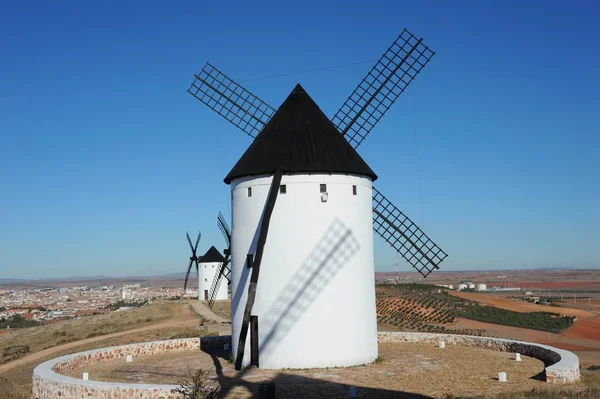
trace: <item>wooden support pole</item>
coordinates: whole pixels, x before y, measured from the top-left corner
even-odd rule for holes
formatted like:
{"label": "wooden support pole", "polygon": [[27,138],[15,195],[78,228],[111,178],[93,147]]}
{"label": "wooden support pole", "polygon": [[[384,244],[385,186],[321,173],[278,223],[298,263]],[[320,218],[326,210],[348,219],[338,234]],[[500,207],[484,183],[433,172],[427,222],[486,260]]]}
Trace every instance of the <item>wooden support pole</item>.
{"label": "wooden support pole", "polygon": [[258,278],[265,245],[271,217],[279,191],[282,177],[282,171],[278,170],[274,176],[272,181],[264,215],[261,224],[257,247],[248,289],[248,295],[238,342],[237,353],[235,361],[235,369],[240,371],[245,350],[245,346],[252,309],[255,299]]}

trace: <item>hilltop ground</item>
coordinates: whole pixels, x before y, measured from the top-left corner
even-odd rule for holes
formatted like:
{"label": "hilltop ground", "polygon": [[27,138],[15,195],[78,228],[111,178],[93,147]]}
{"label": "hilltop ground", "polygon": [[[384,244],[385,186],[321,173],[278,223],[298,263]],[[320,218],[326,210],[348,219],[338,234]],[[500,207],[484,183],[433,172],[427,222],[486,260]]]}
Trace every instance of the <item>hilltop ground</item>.
{"label": "hilltop ground", "polygon": [[[399,285],[399,287],[377,286],[377,307],[380,330],[400,330],[442,332],[496,336],[545,343],[573,351],[579,355],[583,366],[600,363],[600,315],[582,310],[562,307],[546,307],[483,294],[446,292],[430,286]],[[209,330],[227,334],[230,325],[218,324],[229,317],[229,302],[215,303],[214,314],[198,301],[186,302],[162,302],[136,309],[79,319],[52,325],[8,331],[0,336],[0,347],[29,344],[32,352],[23,358],[0,366],[0,398],[27,398],[30,391],[32,370],[39,363],[61,355],[89,349],[135,342],[203,335],[207,333],[203,325],[210,325]],[[527,381],[512,388],[543,390],[526,396],[534,398],[572,397],[591,398],[600,397],[599,388],[588,386],[598,384],[598,372],[583,370],[586,383],[564,388],[550,387]],[[329,385],[339,385],[339,378],[352,377],[344,371],[337,370],[332,372],[312,373],[310,381],[334,389]],[[471,396],[476,393],[467,386],[452,394]],[[376,384],[375,375],[364,381],[365,386]],[[526,397],[505,393],[500,397],[509,399]],[[576,316],[578,320],[573,323],[559,315]],[[284,373],[274,377],[281,379],[298,378]],[[145,367],[163,367],[159,358],[155,364],[148,363]],[[531,323],[538,329],[522,328],[521,323]],[[382,345],[381,351],[384,355],[392,349]],[[383,374],[393,372],[378,364]],[[397,386],[405,391],[413,386]],[[393,369],[404,367],[400,364],[393,364]],[[491,390],[486,394],[493,395],[500,391]],[[542,312],[559,313],[558,317]],[[423,356],[427,355],[427,348],[422,348]],[[440,393],[440,387],[434,388],[436,395]],[[107,380],[112,377],[107,369]],[[130,378],[136,378],[135,372]],[[225,360],[224,369],[228,367]]]}
{"label": "hilltop ground", "polygon": [[12,330],[0,337],[0,347],[29,344],[31,353],[22,358],[0,366],[0,398],[29,398],[32,372],[35,367],[42,362],[65,354],[103,347],[137,342],[188,337],[206,336],[207,332],[220,331],[221,335],[228,332],[228,326],[221,326],[202,316],[188,303],[180,302],[162,302],[134,309],[102,315],[86,317],[46,326]]}

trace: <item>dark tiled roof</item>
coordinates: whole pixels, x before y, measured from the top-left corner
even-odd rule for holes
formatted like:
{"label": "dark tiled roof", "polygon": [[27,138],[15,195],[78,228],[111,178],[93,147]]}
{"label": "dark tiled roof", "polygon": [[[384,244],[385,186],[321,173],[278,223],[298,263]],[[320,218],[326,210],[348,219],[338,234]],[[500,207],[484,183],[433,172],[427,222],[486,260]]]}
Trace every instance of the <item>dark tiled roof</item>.
{"label": "dark tiled roof", "polygon": [[352,174],[366,176],[374,180],[378,179],[376,175],[349,143],[342,136],[334,125],[320,109],[302,87],[298,84],[258,135],[223,181],[228,184],[235,178],[255,175],[274,174],[277,169],[281,169],[284,173],[317,173]]}
{"label": "dark tiled roof", "polygon": [[199,262],[201,263],[224,262],[225,260],[224,256],[213,246],[211,246],[206,253],[202,256],[200,258]]}

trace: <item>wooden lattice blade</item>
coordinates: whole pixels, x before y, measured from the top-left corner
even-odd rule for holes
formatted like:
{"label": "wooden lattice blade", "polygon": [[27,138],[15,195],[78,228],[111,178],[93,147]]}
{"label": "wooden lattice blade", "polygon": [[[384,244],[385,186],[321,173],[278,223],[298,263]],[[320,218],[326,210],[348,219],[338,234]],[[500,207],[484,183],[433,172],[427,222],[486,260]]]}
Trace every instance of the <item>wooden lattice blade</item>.
{"label": "wooden lattice blade", "polygon": [[227,255],[224,262],[221,263],[215,275],[209,292],[208,301],[208,305],[211,310],[215,300],[215,298],[220,288],[222,282],[223,276],[229,280],[230,269],[228,269],[229,265],[229,256]]}
{"label": "wooden lattice blade", "polygon": [[255,137],[274,114],[275,110],[266,103],[235,82],[208,62],[200,72],[195,75],[188,92],[228,121],[239,128],[251,137]]}
{"label": "wooden lattice blade", "polygon": [[373,187],[373,227],[375,231],[399,253],[400,253],[407,262],[426,278],[434,269],[439,269],[439,265],[448,255],[436,244],[409,218],[405,215],[383,195],[380,191]]}
{"label": "wooden lattice blade", "polygon": [[217,224],[224,237],[225,240],[228,247],[230,246],[231,234],[231,230],[221,212],[219,212]]}
{"label": "wooden lattice blade", "polygon": [[430,60],[435,53],[431,50],[411,33],[405,29],[392,44],[373,67],[334,116],[331,120],[354,148],[358,147],[395,101],[404,91]]}

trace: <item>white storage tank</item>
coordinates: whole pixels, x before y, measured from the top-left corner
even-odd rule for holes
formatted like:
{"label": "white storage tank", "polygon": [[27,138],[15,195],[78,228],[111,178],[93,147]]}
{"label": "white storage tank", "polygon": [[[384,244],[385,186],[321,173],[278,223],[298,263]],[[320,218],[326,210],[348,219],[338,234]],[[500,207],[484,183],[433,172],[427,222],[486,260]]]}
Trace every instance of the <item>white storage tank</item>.
{"label": "white storage tank", "polygon": [[487,289],[487,288],[486,284],[482,283],[478,283],[477,286],[477,290],[480,291],[486,291]]}
{"label": "white storage tank", "polygon": [[468,283],[467,285],[468,289],[475,289],[475,284],[473,283]]}
{"label": "white storage tank", "polygon": [[459,283],[457,286],[457,291],[461,291],[467,289],[468,287],[468,285],[464,283]]}
{"label": "white storage tank", "polygon": [[377,177],[302,88],[298,84],[224,180],[231,185],[232,199],[232,352],[236,357],[249,285],[262,218],[275,171],[282,170],[283,175],[269,224],[242,365],[254,364],[267,369],[350,366],[372,362],[378,357],[373,254],[372,183]]}
{"label": "white storage tank", "polygon": [[[198,300],[208,300],[211,292],[212,285],[216,275],[225,259],[221,253],[213,246],[199,259],[198,278]],[[228,286],[227,279],[223,278],[222,277],[220,285],[214,297],[215,300],[224,300],[228,299]]]}

